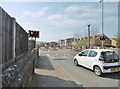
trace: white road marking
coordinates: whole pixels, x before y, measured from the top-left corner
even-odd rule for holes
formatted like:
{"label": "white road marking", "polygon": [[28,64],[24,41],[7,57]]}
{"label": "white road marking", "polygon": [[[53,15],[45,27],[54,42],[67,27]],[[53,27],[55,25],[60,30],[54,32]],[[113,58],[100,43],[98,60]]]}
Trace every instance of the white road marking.
{"label": "white road marking", "polygon": [[[67,54],[65,54],[64,52],[63,57],[60,58],[66,58],[75,57],[73,55]],[[55,58],[59,57],[59,54],[54,54],[54,56],[52,56],[49,54],[46,55],[50,58]]]}
{"label": "white road marking", "polygon": [[46,55],[50,58],[55,58],[53,57],[48,54]]}

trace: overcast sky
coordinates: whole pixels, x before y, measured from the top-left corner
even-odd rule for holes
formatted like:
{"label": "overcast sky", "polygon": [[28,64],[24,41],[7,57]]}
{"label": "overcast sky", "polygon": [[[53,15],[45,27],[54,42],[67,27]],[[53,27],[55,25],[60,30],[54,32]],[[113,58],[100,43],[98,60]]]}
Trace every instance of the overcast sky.
{"label": "overcast sky", "polygon": [[[76,2],[2,2],[0,5],[11,17],[15,17],[17,22],[27,31],[32,29],[35,30],[39,30],[40,32],[40,38],[36,40],[43,41],[48,41],[46,42],[54,41],[58,41],[59,39],[63,39],[71,37],[73,37],[73,33],[78,32],[87,32],[87,25],[91,23],[91,27],[97,28],[101,34],[101,3],[97,2],[87,2],[89,0],[87,0],[84,2],[77,2],[77,0],[74,1]],[[104,5],[104,32],[107,36],[112,37],[116,37],[116,35],[118,31],[118,3],[116,2],[105,2]],[[40,1],[42,0],[38,0]],[[65,0],[67,1],[69,0]]]}

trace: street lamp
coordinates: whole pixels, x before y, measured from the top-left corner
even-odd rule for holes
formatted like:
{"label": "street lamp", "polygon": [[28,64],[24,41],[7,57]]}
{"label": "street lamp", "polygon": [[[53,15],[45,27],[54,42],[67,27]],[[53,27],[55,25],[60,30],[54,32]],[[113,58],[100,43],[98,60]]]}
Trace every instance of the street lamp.
{"label": "street lamp", "polygon": [[[104,12],[103,13],[104,4],[103,0],[99,0],[100,3],[102,3],[102,37],[104,37],[104,32],[103,34],[104,28],[103,16]],[[104,44],[103,46],[103,40],[101,40],[101,45],[103,49]]]}
{"label": "street lamp", "polygon": [[89,43],[88,47],[90,48],[90,24],[86,26],[88,26],[88,43]]}

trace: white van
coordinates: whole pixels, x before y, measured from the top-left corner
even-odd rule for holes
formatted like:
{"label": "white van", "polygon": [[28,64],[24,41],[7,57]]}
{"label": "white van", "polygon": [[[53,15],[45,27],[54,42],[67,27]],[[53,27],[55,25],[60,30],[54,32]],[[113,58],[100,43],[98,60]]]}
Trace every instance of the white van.
{"label": "white van", "polygon": [[120,61],[118,56],[113,50],[103,49],[88,49],[84,50],[80,52],[74,57],[73,61],[76,66],[79,65],[83,66],[90,69],[94,71],[96,75],[100,76],[101,75],[104,73],[116,72],[120,71]]}

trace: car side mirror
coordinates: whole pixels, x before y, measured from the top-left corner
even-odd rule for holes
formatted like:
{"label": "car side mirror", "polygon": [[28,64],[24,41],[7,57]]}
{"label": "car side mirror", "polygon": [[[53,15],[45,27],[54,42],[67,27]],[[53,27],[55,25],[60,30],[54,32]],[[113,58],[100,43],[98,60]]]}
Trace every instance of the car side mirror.
{"label": "car side mirror", "polygon": [[82,56],[82,54],[79,54],[79,56]]}

